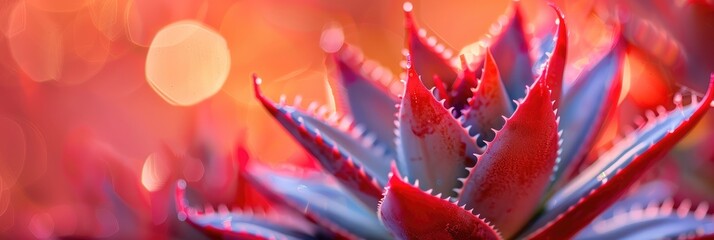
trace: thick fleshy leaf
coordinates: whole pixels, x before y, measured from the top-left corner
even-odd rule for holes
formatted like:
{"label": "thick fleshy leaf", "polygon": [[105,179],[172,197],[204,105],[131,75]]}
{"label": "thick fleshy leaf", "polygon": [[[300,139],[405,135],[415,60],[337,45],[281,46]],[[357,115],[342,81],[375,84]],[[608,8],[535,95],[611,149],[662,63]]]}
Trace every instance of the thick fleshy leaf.
{"label": "thick fleshy leaf", "polygon": [[671,112],[661,111],[658,117],[648,113],[649,119],[647,124],[633,132],[624,140],[602,155],[595,163],[574,179],[547,202],[545,212],[530,229],[534,232],[529,236],[537,239],[568,238],[574,235],[613,203],[651,167],[665,153],[670,149],[690,131],[712,105],[714,82],[714,75],[712,75],[707,93],[702,101],[693,103],[685,107],[679,107]]}
{"label": "thick fleshy leaf", "polygon": [[469,130],[470,135],[474,136],[479,133],[479,141],[492,141],[496,133],[492,129],[501,129],[506,120],[501,116],[510,117],[514,110],[511,102],[506,92],[502,82],[498,68],[490,52],[491,51],[487,51],[483,74],[480,83],[474,92],[472,97],[469,102],[469,106],[463,116],[464,126],[472,126]]}
{"label": "thick fleshy leaf", "polygon": [[[378,172],[380,161],[389,162],[380,157],[356,140],[325,123],[306,114],[280,104],[275,104],[263,96],[259,89],[260,79],[254,76],[254,86],[256,96],[272,116],[309,152],[317,159],[325,170],[333,175],[345,186],[369,207],[376,209],[377,203],[381,196],[381,188],[375,179],[369,175],[380,176]],[[362,160],[365,166],[373,165],[373,168],[367,169],[368,173],[353,160]]]}
{"label": "thick fleshy leaf", "polygon": [[547,85],[542,81],[537,81],[527,95],[525,99],[514,112],[512,117],[507,119],[505,124],[501,130],[497,132],[493,141],[487,144],[484,154],[480,156],[476,165],[464,183],[464,188],[460,191],[459,203],[473,208],[477,212],[497,225],[505,237],[509,237],[518,231],[536,211],[552,174],[558,154],[559,144],[558,121],[555,114]]}
{"label": "thick fleshy leaf", "polygon": [[424,189],[432,189],[436,192],[449,196],[455,196],[453,189],[459,185],[457,178],[467,176],[466,167],[473,166],[476,160],[474,156],[479,150],[474,140],[461,125],[442,104],[438,102],[420,81],[416,71],[410,66],[407,70],[408,77],[403,98],[400,107],[398,126],[397,157],[398,165],[408,177],[420,180]]}
{"label": "thick fleshy leaf", "polygon": [[456,205],[447,199],[442,199],[421,190],[418,186],[414,186],[402,180],[397,171],[393,169],[393,175],[390,179],[385,195],[381,202],[378,213],[381,220],[390,232],[398,239],[500,239],[500,235],[485,221],[462,207]]}
{"label": "thick fleshy leaf", "polygon": [[554,102],[554,108],[559,108],[562,91],[563,79],[566,61],[567,51],[567,29],[563,15],[561,11],[557,7],[553,6],[558,18],[557,17],[556,24],[557,26],[556,35],[553,40],[555,44],[548,60],[545,64],[543,71],[539,78],[543,78],[547,83],[551,92],[552,99]]}
{"label": "thick fleshy leaf", "polygon": [[[520,7],[519,1],[514,1],[508,21],[505,25],[501,25],[493,26],[492,29],[497,29],[501,32],[491,32],[491,35],[496,36],[491,41],[490,49],[498,65],[505,86],[508,94],[512,100],[522,99],[525,95],[525,88],[534,82],[534,76],[532,72],[533,61],[530,56],[529,51],[529,40],[526,36],[524,30],[523,16]],[[484,64],[484,60],[482,60],[476,69],[482,69]]]}
{"label": "thick fleshy leaf", "polygon": [[218,238],[235,239],[300,239],[313,238],[316,228],[303,220],[299,219],[291,219],[289,215],[282,214],[280,219],[266,213],[260,213],[235,209],[231,211],[225,206],[219,207],[217,212],[211,205],[201,210],[189,206],[185,197],[186,183],[182,180],[177,184],[176,195],[176,202],[179,219],[188,223],[212,237]]}
{"label": "thick fleshy leaf", "polygon": [[[393,160],[392,156],[386,153],[383,147],[375,146],[375,138],[369,139],[365,137],[361,138],[355,135],[360,134],[353,128],[346,127],[350,123],[344,120],[340,123],[329,123],[323,120],[320,120],[318,116],[306,113],[298,110],[293,107],[283,106],[281,108],[290,114],[292,118],[298,120],[309,131],[313,132],[325,142],[340,147],[344,154],[361,164],[364,168],[369,177],[374,177],[383,187],[386,182],[389,171],[389,163]],[[391,124],[394,125],[394,120]]]}
{"label": "thick fleshy leaf", "polygon": [[426,38],[426,30],[419,28],[412,14],[413,6],[410,2],[406,2],[403,7],[405,16],[406,39],[405,40],[409,54],[412,58],[412,65],[417,69],[417,73],[422,76],[421,80],[427,88],[435,87],[433,79],[437,75],[448,87],[452,86],[457,77],[457,72],[450,62],[449,57],[445,56],[444,45],[437,45],[435,37]]}
{"label": "thick fleshy leaf", "polygon": [[464,183],[464,187],[460,193],[459,204],[464,204],[495,224],[507,239],[516,233],[532,216],[536,211],[550,180],[558,154],[559,144],[558,121],[554,112],[550,93],[545,82],[537,81],[529,92],[524,100],[518,107],[511,118],[507,119],[503,129],[497,132],[493,141],[487,144],[485,152],[480,156],[476,165]]}
{"label": "thick fleshy leaf", "polygon": [[374,210],[370,207],[366,207],[328,176],[317,172],[306,171],[301,173],[302,176],[294,176],[294,172],[290,174],[283,173],[263,167],[256,166],[251,168],[251,175],[256,185],[264,187],[271,197],[305,214],[308,218],[345,237],[356,236],[367,239],[385,239],[390,235],[378,220]]}
{"label": "thick fleshy leaf", "polygon": [[[360,139],[354,136],[358,133],[352,131],[348,133],[325,122],[312,115],[286,107],[282,107],[287,111],[292,113],[292,117],[304,124],[305,128],[309,131],[315,131],[316,134],[321,137],[324,142],[340,148],[351,160],[355,160],[364,167],[368,176],[373,177],[379,182],[382,187],[386,182],[389,168],[389,164],[393,159],[391,155],[387,155],[383,147],[375,146],[373,140],[365,138]],[[345,124],[339,124],[344,126]]]}
{"label": "thick fleshy leaf", "polygon": [[367,134],[373,134],[376,138],[376,144],[384,146],[390,155],[394,155],[394,123],[397,110],[395,106],[399,103],[397,97],[391,93],[386,84],[393,82],[391,74],[385,68],[375,65],[367,64],[364,59],[361,52],[349,45],[344,45],[339,51],[333,54],[336,72],[335,77],[339,80],[340,88],[342,94],[338,94],[345,109],[353,118],[355,123],[365,128]]}
{"label": "thick fleshy leaf", "polygon": [[653,201],[646,205],[633,205],[628,208],[621,211],[609,218],[597,220],[592,223],[575,237],[575,239],[585,240],[606,239],[678,239],[685,238],[689,239],[698,236],[714,234],[714,216],[706,214],[710,205],[706,203],[699,204],[694,211],[689,210],[692,205],[690,201],[686,200],[680,203],[678,207],[673,208],[674,205],[671,199],[663,202]]}
{"label": "thick fleshy leaf", "polygon": [[568,89],[561,104],[560,112],[564,143],[562,155],[555,174],[556,186],[568,180],[573,171],[592,147],[606,120],[614,110],[621,90],[622,72],[625,48],[620,40],[616,40],[613,45],[600,61],[577,78],[573,86]]}

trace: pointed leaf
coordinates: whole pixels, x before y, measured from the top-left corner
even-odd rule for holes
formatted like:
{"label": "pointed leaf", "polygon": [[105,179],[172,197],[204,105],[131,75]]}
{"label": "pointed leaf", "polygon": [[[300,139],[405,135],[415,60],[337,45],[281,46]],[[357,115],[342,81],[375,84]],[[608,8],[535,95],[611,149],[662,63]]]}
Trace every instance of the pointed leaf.
{"label": "pointed leaf", "polygon": [[500,239],[499,235],[492,227],[477,216],[447,200],[436,197],[424,192],[417,187],[403,181],[395,169],[378,211],[380,219],[393,235],[399,239]]}
{"label": "pointed leaf", "polygon": [[622,211],[610,218],[602,219],[591,223],[589,227],[580,232],[575,238],[584,240],[589,239],[672,239],[691,238],[708,234],[714,234],[714,216],[707,214],[708,204],[704,203],[697,206],[696,210],[690,211],[691,202],[686,200],[681,203],[678,208],[673,208],[672,200],[667,200],[662,203],[652,202],[646,205],[634,205],[624,211]]}
{"label": "pointed leaf", "polygon": [[407,176],[422,182],[422,187],[450,196],[456,195],[453,190],[458,184],[457,177],[466,177],[465,167],[474,165],[475,161],[473,154],[477,152],[478,148],[475,142],[460,124],[433,96],[421,82],[414,68],[408,67],[408,77],[403,98],[400,106],[397,149],[399,166],[405,171]]}
{"label": "pointed leaf", "polygon": [[[381,195],[381,188],[376,181],[369,174],[378,175],[380,161],[388,162],[367,149],[354,139],[349,138],[349,135],[343,134],[339,130],[294,109],[273,103],[262,95],[259,88],[260,79],[254,76],[254,89],[257,98],[274,118],[309,152],[317,159],[325,170],[333,175],[362,201],[369,206],[376,209],[377,203]],[[367,171],[373,171],[368,174],[355,163],[353,158],[364,161],[365,165],[375,166]]]}
{"label": "pointed leaf", "polygon": [[470,135],[474,136],[479,133],[480,141],[491,141],[496,133],[491,129],[501,129],[505,121],[502,116],[510,117],[513,112],[513,107],[503,85],[498,68],[489,50],[487,51],[483,74],[480,83],[473,94],[472,98],[469,102],[469,107],[463,116],[464,126],[471,126],[470,131]]}
{"label": "pointed leaf", "polygon": [[387,154],[382,150],[378,149],[371,140],[354,138],[354,132],[347,133],[315,117],[300,111],[286,107],[282,107],[287,111],[292,113],[292,117],[303,123],[305,128],[309,131],[314,131],[318,137],[316,140],[322,139],[324,142],[333,146],[333,148],[338,147],[352,160],[354,160],[363,165],[369,177],[373,177],[383,186],[386,182],[388,174],[389,166],[392,156]]}
{"label": "pointed leaf", "polygon": [[373,134],[377,137],[377,144],[381,145],[390,150],[388,154],[393,155],[392,149],[394,149],[394,126],[395,116],[397,112],[396,106],[398,102],[397,98],[391,93],[384,83],[392,82],[391,74],[385,74],[385,68],[378,66],[368,66],[365,62],[359,51],[351,46],[345,45],[337,52],[332,55],[336,65],[336,78],[339,79],[341,94],[337,96],[342,96],[343,102],[356,124],[364,127],[368,133]]}
{"label": "pointed leaf", "polygon": [[667,113],[663,113],[656,119],[651,119],[646,125],[632,133],[623,141],[604,154],[597,162],[575,178],[548,201],[545,212],[532,227],[530,231],[536,231],[529,236],[537,239],[568,238],[574,235],[613,203],[653,165],[657,162],[661,155],[665,153],[687,134],[711,107],[714,87],[714,74],[710,81],[709,89],[702,102],[694,103]]}
{"label": "pointed leaf", "polygon": [[302,222],[293,221],[290,225],[286,216],[282,216],[281,220],[271,219],[266,216],[262,216],[234,211],[229,211],[227,208],[223,207],[217,212],[211,207],[203,211],[190,207],[185,197],[186,186],[186,182],[182,180],[177,184],[175,195],[179,220],[186,221],[194,227],[215,238],[244,239],[304,239],[312,237],[308,232],[314,232],[314,228]]}
{"label": "pointed leaf", "polygon": [[583,158],[592,147],[605,121],[614,110],[620,93],[624,55],[624,47],[620,40],[616,40],[609,52],[595,65],[577,78],[573,86],[569,88],[565,95],[560,110],[561,118],[561,128],[563,132],[563,152],[555,176],[558,185],[568,180],[570,175]]}
{"label": "pointed leaf", "polygon": [[303,213],[319,224],[342,235],[350,236],[354,235],[367,239],[383,239],[389,236],[386,230],[379,222],[373,208],[365,206],[338,185],[334,180],[323,174],[316,172],[304,171],[301,176],[295,176],[262,167],[256,166],[251,169],[252,178],[257,185],[262,187],[271,193],[273,198]]}
{"label": "pointed leaf", "polygon": [[527,95],[525,99],[506,122],[502,130],[497,133],[493,141],[487,144],[484,154],[480,156],[474,169],[465,181],[464,186],[459,198],[459,204],[464,204],[491,221],[499,228],[506,238],[513,236],[530,219],[537,209],[550,180],[558,153],[559,143],[558,125],[549,92],[545,82],[537,81]]}
{"label": "pointed leaf", "polygon": [[436,39],[427,39],[425,30],[418,27],[412,13],[413,6],[409,1],[404,4],[406,36],[406,43],[409,54],[412,58],[412,63],[417,70],[417,72],[422,78],[421,80],[427,88],[435,87],[433,77],[438,76],[448,87],[452,86],[457,77],[457,73],[447,57],[445,57],[443,47],[436,49]]}
{"label": "pointed leaf", "polygon": [[563,77],[565,68],[567,52],[567,30],[564,18],[562,12],[556,7],[552,5],[557,15],[558,19],[556,20],[557,30],[556,36],[554,38],[555,45],[546,64],[540,77],[546,80],[551,91],[552,100],[555,102],[554,107],[558,110],[562,93]]}
{"label": "pointed leaf", "polygon": [[[514,1],[511,11],[511,15],[508,17],[509,21],[504,25],[498,25],[491,28],[499,30],[501,32],[490,32],[495,37],[491,42],[490,49],[497,63],[509,96],[513,100],[522,99],[525,95],[525,88],[534,82],[534,77],[532,73],[533,61],[530,57],[529,50],[530,43],[524,32],[524,27],[523,18],[519,2]],[[482,69],[485,60],[481,60],[481,62],[476,69]]]}

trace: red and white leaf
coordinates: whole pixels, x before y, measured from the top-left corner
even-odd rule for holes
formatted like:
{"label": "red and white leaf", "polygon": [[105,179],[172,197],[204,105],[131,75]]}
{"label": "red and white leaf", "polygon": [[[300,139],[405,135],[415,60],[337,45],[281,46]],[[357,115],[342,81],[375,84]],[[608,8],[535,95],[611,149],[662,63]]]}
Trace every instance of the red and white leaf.
{"label": "red and white leaf", "polygon": [[475,167],[466,180],[459,197],[459,204],[464,204],[495,224],[507,238],[511,237],[521,229],[535,213],[540,205],[541,200],[548,185],[558,156],[559,143],[558,122],[554,111],[549,91],[545,81],[537,81],[527,95],[525,99],[506,122],[503,128],[497,132],[493,141],[487,144],[485,152],[479,158]]}
{"label": "red and white leaf", "polygon": [[534,224],[530,237],[536,239],[560,239],[572,237],[618,199],[651,167],[668,151],[689,132],[711,107],[714,96],[714,75],[712,75],[707,93],[702,101],[661,114],[657,119],[652,119],[642,127],[631,134],[624,140],[602,155],[600,159],[570,182],[547,202],[545,213]]}
{"label": "red and white leaf", "polygon": [[408,77],[400,108],[398,125],[397,159],[399,166],[408,177],[420,180],[424,189],[433,189],[437,192],[449,196],[455,196],[453,189],[459,185],[457,178],[467,176],[466,167],[473,166],[476,160],[473,154],[479,150],[474,140],[461,125],[442,104],[438,102],[420,80],[417,73],[413,67],[408,67],[407,72]]}
{"label": "red and white leaf", "polygon": [[378,221],[375,208],[363,204],[351,194],[339,185],[332,177],[321,172],[296,169],[291,169],[287,171],[273,170],[255,163],[250,169],[250,174],[249,178],[256,187],[263,190],[268,197],[278,203],[302,214],[310,220],[334,233],[338,238],[347,239],[363,238],[368,239],[383,239],[390,235]]}
{"label": "red and white leaf", "polygon": [[580,74],[573,85],[565,93],[559,111],[561,117],[561,128],[563,132],[563,152],[555,176],[555,187],[568,180],[575,167],[579,165],[586,153],[590,151],[604,124],[615,108],[621,90],[625,48],[624,44],[617,34],[611,46],[600,60],[587,70]]}
{"label": "red and white leaf", "polygon": [[403,181],[397,172],[393,169],[393,174],[389,181],[389,184],[380,205],[378,215],[385,226],[397,239],[502,239],[497,231],[485,221],[462,207],[456,205],[448,200],[433,196],[408,183]]}
{"label": "red and white leaf", "polygon": [[[340,50],[332,55],[335,65],[335,76],[338,80],[339,86],[339,93],[337,95],[344,110],[351,115],[355,123],[363,127],[368,134],[374,134],[377,138],[377,144],[384,146],[388,150],[394,149],[394,123],[397,110],[395,106],[399,103],[397,97],[388,89],[387,84],[393,82],[391,75],[384,67],[368,64],[360,51],[349,45],[345,44]],[[388,154],[394,155],[393,151]]]}
{"label": "red and white leaf", "polygon": [[469,102],[469,106],[463,116],[464,126],[471,126],[470,131],[470,135],[474,136],[479,133],[480,141],[492,141],[496,133],[491,129],[501,129],[505,121],[502,116],[510,117],[514,110],[501,79],[496,63],[489,50],[487,51],[485,63],[481,81],[475,90],[473,96]]}
{"label": "red and white leaf", "polygon": [[565,69],[568,43],[567,39],[568,35],[564,17],[561,11],[557,7],[552,6],[558,17],[556,22],[557,28],[556,35],[553,40],[555,43],[554,48],[550,54],[550,56],[544,67],[542,74],[539,78],[543,78],[547,83],[551,92],[552,99],[554,102],[554,108],[558,109],[561,99],[564,71]]}
{"label": "red and white leaf", "polygon": [[177,185],[175,196],[177,210],[179,220],[188,222],[192,226],[200,230],[205,234],[213,238],[232,239],[253,239],[257,240],[270,239],[302,239],[314,237],[317,232],[317,228],[298,216],[285,214],[281,214],[279,218],[274,214],[260,213],[249,211],[240,210],[236,208],[232,210],[225,206],[220,206],[217,210],[210,206],[203,208],[195,208],[190,206],[186,197],[186,182],[181,180]]}
{"label": "red and white leaf", "polygon": [[[368,206],[376,209],[377,203],[381,196],[381,188],[375,179],[352,159],[358,157],[364,161],[380,161],[375,164],[382,162],[378,155],[371,153],[368,148],[363,148],[353,139],[348,138],[346,134],[340,134],[339,130],[294,109],[289,109],[282,105],[275,104],[263,96],[259,87],[261,80],[254,75],[254,89],[257,98],[274,118],[309,152],[319,161],[324,170],[334,175],[343,185]],[[373,174],[377,174],[377,168],[375,168]],[[325,137],[321,136],[321,132],[325,133]],[[351,151],[347,151],[349,146]]]}

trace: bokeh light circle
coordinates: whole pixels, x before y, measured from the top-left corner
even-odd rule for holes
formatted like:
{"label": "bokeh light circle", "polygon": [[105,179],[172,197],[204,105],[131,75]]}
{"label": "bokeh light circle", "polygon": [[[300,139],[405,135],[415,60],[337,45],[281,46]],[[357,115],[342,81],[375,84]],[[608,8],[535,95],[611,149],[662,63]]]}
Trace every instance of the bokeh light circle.
{"label": "bokeh light circle", "polygon": [[320,46],[323,51],[330,53],[335,53],[341,48],[344,43],[345,39],[344,33],[341,27],[336,24],[326,27],[323,31],[321,35],[320,42]]}
{"label": "bokeh light circle", "polygon": [[228,75],[230,68],[230,56],[226,41],[222,36],[213,30],[195,21],[181,21],[169,25],[159,31],[150,45],[146,61],[146,76],[149,83],[156,92],[168,102],[174,105],[187,106],[193,105],[214,95],[221,89]]}
{"label": "bokeh light circle", "polygon": [[160,190],[168,180],[170,173],[170,167],[166,165],[166,162],[162,161],[158,155],[152,154],[146,160],[143,165],[141,175],[141,183],[148,191],[152,192]]}

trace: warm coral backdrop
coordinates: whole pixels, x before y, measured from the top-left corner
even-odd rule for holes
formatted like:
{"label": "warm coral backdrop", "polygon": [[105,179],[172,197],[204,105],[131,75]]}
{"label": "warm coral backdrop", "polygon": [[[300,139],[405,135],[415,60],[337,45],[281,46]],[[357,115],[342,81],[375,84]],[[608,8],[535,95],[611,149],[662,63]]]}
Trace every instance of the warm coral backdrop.
{"label": "warm coral backdrop", "polygon": [[[236,153],[237,146],[245,147],[252,158],[271,163],[291,162],[312,165],[303,152],[264,111],[253,97],[250,74],[256,72],[264,78],[263,91],[273,100],[284,94],[291,98],[301,93],[304,104],[314,101],[335,108],[326,61],[325,29],[342,28],[344,40],[361,47],[366,55],[379,62],[396,75],[402,71],[399,65],[404,41],[403,15],[399,14],[403,1],[363,0],[334,1],[322,0],[20,0],[0,0],[0,238],[45,238],[61,236],[130,238],[166,238],[189,233],[176,220],[171,192],[176,179],[183,179],[208,192],[207,202],[230,202],[235,193],[235,159],[249,157]],[[647,23],[633,23],[631,37],[637,45],[637,37],[651,39],[662,47],[628,56],[631,68],[627,81],[647,81],[645,89],[624,89],[622,118],[639,115],[642,108],[652,108],[671,98],[676,80],[702,91],[713,65],[714,48],[703,40],[713,33],[711,26],[694,24],[713,20],[712,8],[704,1],[680,12],[667,10],[668,1],[653,1],[668,17],[688,26],[689,31],[678,29],[647,12],[638,4],[588,1],[559,1],[571,25],[570,62],[577,66],[585,64],[579,56],[597,46],[609,33],[606,23],[626,18],[618,15],[616,9],[630,13],[629,19],[644,19]],[[505,0],[452,1],[422,0],[414,2],[417,16],[426,28],[455,53],[482,38],[512,2]],[[529,22],[554,21],[545,1],[521,1]],[[667,67],[697,62],[687,69]],[[653,57],[663,61],[653,65],[644,60]],[[531,32],[551,30],[528,27]],[[613,122],[612,133],[618,131],[618,124]],[[707,139],[703,133],[696,139]]]}

